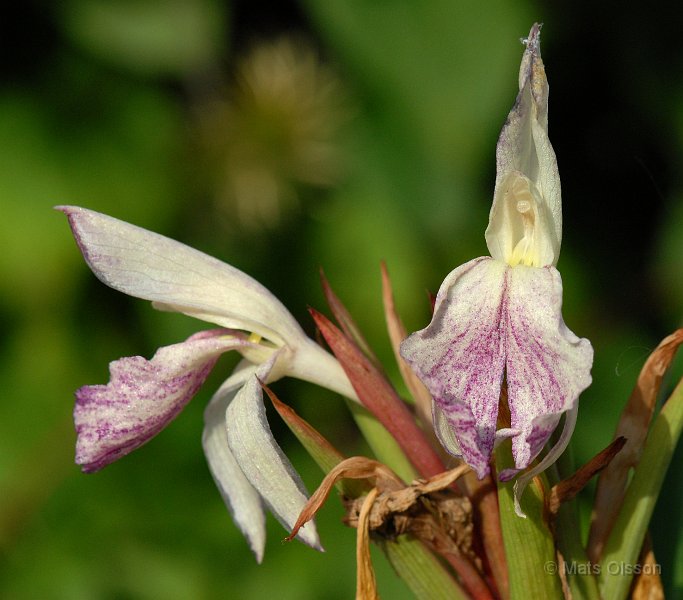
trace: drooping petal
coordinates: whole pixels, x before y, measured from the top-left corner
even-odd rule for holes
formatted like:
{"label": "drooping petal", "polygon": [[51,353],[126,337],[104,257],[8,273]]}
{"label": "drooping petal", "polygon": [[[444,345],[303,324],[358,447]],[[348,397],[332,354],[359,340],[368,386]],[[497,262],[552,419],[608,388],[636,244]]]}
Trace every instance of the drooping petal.
{"label": "drooping petal", "polygon": [[556,264],[559,255],[562,231],[561,190],[556,158],[548,137],[548,85],[540,50],[540,27],[537,23],[530,32],[521,64],[519,79],[519,93],[500,135],[497,147],[497,173],[494,199],[486,232],[486,241],[492,257],[512,265],[521,264],[540,267]]}
{"label": "drooping petal", "polygon": [[[501,325],[505,307],[504,301],[507,265],[489,258],[477,258],[454,270],[443,283],[437,296],[433,319],[428,327],[409,336],[401,345],[401,353],[430,391],[437,406],[435,429],[444,442],[446,449],[461,456],[482,478],[489,472],[489,459],[494,445],[500,392],[505,363],[504,331]],[[443,432],[443,418],[451,426],[455,440],[449,439]]]}
{"label": "drooping petal", "polygon": [[225,327],[255,332],[280,345],[287,343],[293,346],[305,335],[289,312],[266,288],[252,278],[231,266],[176,241],[108,216],[79,207],[63,206],[57,208],[67,215],[75,238],[86,261],[96,276],[107,285],[132,296],[153,301],[158,308],[180,312]]}
{"label": "drooping petal", "polygon": [[507,350],[506,371],[511,427],[521,432],[511,440],[516,468],[526,468],[542,449],[564,413],[574,406],[580,393],[590,385],[593,350],[588,340],[579,338],[566,327],[561,314],[562,300],[562,281],[559,273],[553,266],[542,269],[520,266],[509,269],[507,296],[506,346]]}
{"label": "drooping petal", "polygon": [[198,390],[222,353],[246,345],[242,335],[226,330],[212,330],[195,334],[182,343],[160,348],[150,361],[138,356],[122,358],[110,364],[110,382],[106,385],[85,386],[77,390],[74,417],[77,434],[76,463],[82,465],[83,472],[94,472],[136,449],[161,431],[185,406]]}
{"label": "drooping petal", "polygon": [[258,563],[262,561],[266,538],[266,530],[265,511],[259,494],[242,472],[229,447],[225,422],[226,409],[246,380],[254,376],[257,367],[243,360],[230,377],[214,395],[204,414],[205,425],[202,437],[202,443],[207,461],[214,480],[235,522],[247,540]]}
{"label": "drooping petal", "polygon": [[[285,528],[291,531],[300,513],[307,501],[307,494],[303,482],[275,440],[268,424],[259,381],[267,382],[274,363],[278,358],[274,355],[270,360],[259,367],[255,376],[250,377],[229,405],[226,412],[226,421],[229,445],[233,455],[248,480],[258,492],[268,507]],[[322,550],[316,529],[312,522],[298,532],[297,537],[312,547]]]}
{"label": "drooping petal", "polygon": [[565,420],[562,432],[558,440],[554,445],[537,465],[523,473],[515,482],[514,487],[514,508],[517,515],[523,518],[527,517],[521,508],[520,499],[526,487],[531,480],[538,475],[554,464],[566,449],[569,443],[577,421],[579,403],[578,398],[574,405],[565,414]]}

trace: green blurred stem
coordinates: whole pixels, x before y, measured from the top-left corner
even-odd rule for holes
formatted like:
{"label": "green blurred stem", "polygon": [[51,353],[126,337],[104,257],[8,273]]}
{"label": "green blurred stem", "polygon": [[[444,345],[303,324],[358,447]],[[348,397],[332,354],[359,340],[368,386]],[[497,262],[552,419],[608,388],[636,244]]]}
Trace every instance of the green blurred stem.
{"label": "green blurred stem", "polygon": [[[596,567],[591,564],[581,540],[581,532],[577,501],[573,499],[562,504],[555,522],[555,537],[558,549],[567,565],[566,570],[568,583],[574,600],[600,600],[597,580],[595,576]],[[574,471],[574,463],[571,443],[555,464],[546,472],[551,485],[555,485],[562,479],[571,475]]]}
{"label": "green blurred stem", "polygon": [[419,600],[466,600],[468,597],[435,556],[420,542],[404,535],[399,537],[396,541],[379,543],[397,574],[401,577]]}
{"label": "green blurred stem", "polygon": [[[509,573],[510,600],[526,600],[530,598],[557,599],[563,598],[553,537],[549,528],[543,517],[544,511],[543,496],[537,482],[538,477],[530,483],[522,496],[521,505],[528,518],[518,517],[514,511],[513,482],[498,483],[500,516]],[[514,466],[509,443],[502,443],[495,453],[498,472]]]}
{"label": "green blurred stem", "polygon": [[387,465],[408,484],[418,477],[417,473],[395,439],[379,421],[366,409],[357,403],[347,400],[347,405],[355,421],[368,444],[379,461]]}
{"label": "green blurred stem", "polygon": [[683,379],[682,379],[657,417],[649,434],[639,463],[636,468],[614,527],[608,539],[603,556],[599,581],[602,596],[611,600],[619,600],[627,596],[648,525],[658,497],[667,470],[683,428]]}

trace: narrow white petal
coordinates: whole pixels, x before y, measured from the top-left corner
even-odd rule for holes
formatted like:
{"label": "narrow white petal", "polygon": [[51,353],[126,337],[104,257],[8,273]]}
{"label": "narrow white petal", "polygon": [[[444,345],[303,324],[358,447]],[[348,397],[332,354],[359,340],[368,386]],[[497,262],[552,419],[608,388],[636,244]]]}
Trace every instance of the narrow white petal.
{"label": "narrow white petal", "polygon": [[185,406],[195,394],[208,375],[220,354],[247,344],[242,334],[225,330],[211,330],[194,335],[184,342],[160,348],[150,361],[138,356],[122,358],[110,364],[110,382],[106,385],[85,386],[77,390],[74,418],[77,433],[76,460],[86,473],[96,471],[141,446],[163,429]]}
{"label": "narrow white petal", "polygon": [[65,206],[57,208],[67,215],[75,238],[86,261],[96,276],[108,286],[135,297],[149,300],[166,309],[181,312],[225,327],[255,332],[279,344],[288,343],[294,346],[304,335],[301,329],[288,311],[266,288],[244,273],[214,258],[171,239],[105,215],[79,207]]}
{"label": "narrow white petal", "polygon": [[[270,371],[278,356],[274,356],[271,360],[260,366],[255,376],[250,377],[229,405],[226,412],[226,421],[229,445],[234,457],[248,480],[259,493],[268,507],[287,530],[291,530],[307,500],[307,495],[303,482],[275,440],[268,424],[262,397],[262,390],[257,377],[262,381],[267,381]],[[310,522],[301,529],[297,537],[314,548],[322,550],[314,523]]]}
{"label": "narrow white petal", "polygon": [[520,264],[539,267],[556,264],[559,255],[562,231],[561,190],[556,157],[548,137],[548,85],[540,50],[540,26],[535,25],[530,32],[521,64],[519,81],[520,91],[500,135],[497,148],[497,173],[494,199],[486,232],[486,241],[492,256],[511,265]]}
{"label": "narrow white petal", "polygon": [[236,371],[216,393],[207,407],[204,414],[205,425],[202,437],[204,452],[213,478],[236,524],[246,538],[258,562],[262,562],[266,538],[265,511],[259,494],[244,475],[229,447],[225,425],[225,416],[227,407],[239,389],[249,377],[253,377],[257,367],[252,365]]}
{"label": "narrow white petal", "polygon": [[514,497],[514,508],[517,515],[526,519],[526,514],[521,510],[520,499],[526,487],[530,481],[555,463],[568,446],[576,424],[579,405],[578,398],[573,407],[565,413],[565,420],[562,432],[556,444],[551,448],[543,459],[537,465],[518,477],[513,487]]}
{"label": "narrow white petal", "polygon": [[462,451],[460,445],[451,425],[437,403],[432,399],[432,419],[435,433],[439,441],[449,454],[458,458],[462,458]]}

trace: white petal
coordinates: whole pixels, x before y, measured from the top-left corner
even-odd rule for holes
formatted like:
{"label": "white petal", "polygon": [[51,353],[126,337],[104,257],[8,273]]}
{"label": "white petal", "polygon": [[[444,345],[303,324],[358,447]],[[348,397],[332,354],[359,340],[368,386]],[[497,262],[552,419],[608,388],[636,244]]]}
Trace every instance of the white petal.
{"label": "white petal", "polygon": [[239,348],[249,342],[225,330],[211,330],[194,335],[184,342],[160,348],[150,361],[138,356],[122,358],[110,364],[110,382],[106,385],[85,386],[77,390],[74,418],[77,433],[76,460],[87,473],[98,470],[146,443],[176,417],[198,390],[220,355],[229,350]]}
{"label": "white petal", "polygon": [[216,393],[207,407],[204,414],[205,425],[202,437],[204,452],[213,478],[235,522],[246,538],[259,563],[262,561],[266,538],[265,513],[260,495],[249,482],[234,458],[228,444],[225,422],[226,409],[239,389],[249,377],[253,377],[257,367],[251,366],[237,370]]}
{"label": "white petal", "polygon": [[493,204],[485,239],[492,257],[512,265],[521,264],[539,267],[556,264],[559,255],[562,231],[561,190],[556,158],[548,137],[548,85],[540,51],[540,27],[536,25],[531,30],[520,68],[519,93],[500,135],[497,148],[497,173]]}
{"label": "white petal", "polygon": [[[437,296],[433,319],[428,327],[409,336],[401,345],[401,354],[428,388],[439,410],[434,412],[436,432],[442,440],[446,449],[463,458],[477,473],[481,479],[489,470],[489,459],[494,446],[500,392],[505,364],[504,331],[501,323],[507,264],[488,258],[478,258],[454,270],[443,283]],[[453,431],[454,441],[444,430],[444,417]]]}
{"label": "white petal", "polygon": [[542,269],[518,266],[510,269],[508,278],[506,339],[507,350],[506,373],[512,428],[521,431],[511,442],[517,469],[526,468],[545,445],[563,413],[574,407],[580,393],[590,385],[593,350],[588,340],[579,338],[566,327],[561,314],[562,298],[562,284],[559,272],[553,266]]}
{"label": "white petal", "polygon": [[[257,377],[253,375],[248,380],[229,405],[226,412],[226,420],[229,446],[236,460],[246,477],[258,492],[271,511],[287,530],[291,530],[307,500],[307,495],[303,482],[273,437],[267,421],[262,395],[262,390]],[[314,548],[322,550],[314,523],[310,522],[301,529],[297,537]],[[256,374],[261,381],[266,381],[273,364],[278,357],[274,356],[270,361],[260,366]]]}
{"label": "white petal", "polygon": [[171,239],[105,215],[79,207],[56,207],[67,215],[76,240],[85,259],[96,276],[107,285],[132,296],[152,301],[162,308],[176,311],[226,327],[255,332],[280,345],[284,343],[295,345],[304,335],[301,329],[288,311],[266,288],[244,273],[214,258]]}
{"label": "white petal", "polygon": [[311,339],[307,338],[287,358],[285,369],[286,375],[310,382],[330,390],[358,402],[358,397],[349,379],[341,365],[336,358]]}

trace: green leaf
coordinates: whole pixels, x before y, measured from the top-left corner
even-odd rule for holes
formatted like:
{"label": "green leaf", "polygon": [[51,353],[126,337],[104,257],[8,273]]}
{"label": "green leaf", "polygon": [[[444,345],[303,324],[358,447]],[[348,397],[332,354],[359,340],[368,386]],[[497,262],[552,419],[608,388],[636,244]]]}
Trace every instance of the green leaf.
{"label": "green leaf", "polygon": [[400,477],[406,482],[410,482],[417,477],[416,471],[401,449],[397,442],[380,422],[366,409],[353,401],[347,401],[347,405],[359,429],[378,460],[388,466]]}
{"label": "green leaf", "polygon": [[64,20],[67,31],[77,43],[101,58],[141,73],[182,75],[210,64],[220,54],[226,14],[220,4],[209,0],[137,0],[133,2],[112,2],[100,0],[72,0],[64,6]]}
{"label": "green leaf", "polygon": [[607,542],[603,556],[599,581],[602,597],[618,600],[627,596],[648,525],[653,511],[667,470],[683,428],[683,378],[664,406],[656,419],[648,437],[642,456],[627,490],[623,505]]}

